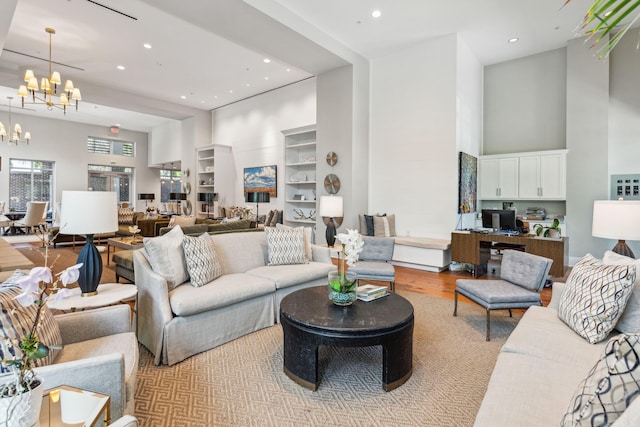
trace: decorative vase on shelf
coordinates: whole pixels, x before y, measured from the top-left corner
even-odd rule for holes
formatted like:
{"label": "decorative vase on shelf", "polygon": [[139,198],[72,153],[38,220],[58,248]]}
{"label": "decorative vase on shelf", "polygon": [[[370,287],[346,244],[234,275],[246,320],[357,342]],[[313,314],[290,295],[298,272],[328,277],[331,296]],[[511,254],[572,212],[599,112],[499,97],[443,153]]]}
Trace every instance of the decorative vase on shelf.
{"label": "decorative vase on shelf", "polygon": [[338,271],[332,271],[328,273],[328,296],[330,301],[339,306],[347,306],[353,304],[357,298],[356,292],[357,282],[357,274],[352,272],[341,273]]}
{"label": "decorative vase on shelf", "polygon": [[44,381],[39,378],[39,385],[30,391],[13,396],[0,398],[0,426],[10,425],[21,426],[33,426],[38,424],[44,388]]}

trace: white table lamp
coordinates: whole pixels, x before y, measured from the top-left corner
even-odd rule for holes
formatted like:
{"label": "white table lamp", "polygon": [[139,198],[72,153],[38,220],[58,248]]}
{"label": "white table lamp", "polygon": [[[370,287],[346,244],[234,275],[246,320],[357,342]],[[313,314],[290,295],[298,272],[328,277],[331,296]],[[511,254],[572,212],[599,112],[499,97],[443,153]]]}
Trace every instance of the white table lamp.
{"label": "white table lamp", "polygon": [[592,235],[596,237],[612,239],[616,239],[619,241],[611,251],[633,258],[635,258],[633,253],[624,240],[640,240],[640,201],[625,201],[621,199],[619,200],[594,200],[592,230]]}
{"label": "white table lamp", "polygon": [[343,208],[343,198],[340,196],[329,195],[331,196],[320,196],[320,202],[319,213],[327,227],[326,232],[326,240],[329,247],[333,247],[335,242],[336,228],[342,224],[344,211]]}

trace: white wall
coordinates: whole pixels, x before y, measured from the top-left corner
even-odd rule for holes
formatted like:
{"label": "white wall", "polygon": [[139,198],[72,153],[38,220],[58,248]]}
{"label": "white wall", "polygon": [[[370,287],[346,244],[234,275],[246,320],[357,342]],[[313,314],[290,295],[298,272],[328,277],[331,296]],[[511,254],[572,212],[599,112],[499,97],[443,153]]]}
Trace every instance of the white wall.
{"label": "white wall", "polygon": [[168,164],[174,162],[181,160],[181,148],[183,144],[182,123],[176,120],[169,120],[165,123],[154,127],[150,135],[150,147],[148,157],[148,165],[153,165],[158,166],[164,163]]}
{"label": "white wall", "polygon": [[371,137],[370,148],[369,213],[383,212],[396,214],[396,230],[398,235],[429,236],[449,239],[455,224],[455,214],[457,210],[457,142],[456,132],[457,36],[453,35],[427,41],[371,61]]}
{"label": "white wall", "polygon": [[[136,183],[132,193],[132,199],[137,199],[137,193],[142,192],[149,193],[154,192],[159,196],[160,187],[159,170],[147,168],[148,148],[148,134],[121,129],[118,135],[111,134],[109,128],[57,120],[53,118],[41,118],[13,113],[13,123],[20,123],[24,131],[31,131],[32,139],[30,144],[10,145],[5,142],[0,143],[0,156],[2,160],[0,175],[0,200],[9,201],[9,158],[36,160],[55,161],[55,199],[60,202],[62,190],[86,190],[88,186],[88,173],[87,168],[89,164],[128,166],[135,168]],[[136,142],[136,158],[89,153],[87,153],[87,136],[94,136]],[[144,205],[144,201],[140,202],[135,202],[140,210]],[[53,116],[58,112],[52,112]]]}
{"label": "white wall", "polygon": [[277,164],[277,197],[271,199],[270,204],[260,204],[260,212],[264,213],[271,209],[284,209],[284,137],[281,131],[316,123],[316,79],[310,79],[233,104],[212,111],[212,143],[232,146],[234,164],[228,166],[237,169],[233,192],[225,189],[215,190],[232,195],[229,200],[220,200],[220,204],[245,206],[242,175],[244,168]]}

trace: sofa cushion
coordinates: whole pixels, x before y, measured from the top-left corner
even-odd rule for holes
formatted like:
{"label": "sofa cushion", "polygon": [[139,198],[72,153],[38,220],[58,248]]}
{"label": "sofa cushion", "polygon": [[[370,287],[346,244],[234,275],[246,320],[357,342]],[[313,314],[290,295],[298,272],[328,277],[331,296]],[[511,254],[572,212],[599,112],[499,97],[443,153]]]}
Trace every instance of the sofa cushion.
{"label": "sofa cushion", "polygon": [[[22,293],[21,288],[16,284],[16,280],[26,275],[17,269],[11,276],[0,285],[0,337],[20,339],[30,332],[37,313],[37,306],[33,304],[24,308],[15,298]],[[42,308],[40,323],[35,333],[40,341],[46,345],[62,345],[62,338],[58,325],[47,305]],[[17,345],[8,340],[0,339],[0,360],[6,359],[10,360],[22,357],[22,352]],[[60,350],[56,349],[50,349],[46,357],[33,360],[34,366],[42,366],[51,364],[57,356]],[[0,363],[0,373],[6,373],[12,370],[6,366]]]}
{"label": "sofa cushion", "polygon": [[217,223],[213,224],[208,224],[207,232],[214,232],[234,230],[243,229],[247,229],[251,227],[251,220],[243,220],[239,219],[235,221]]}
{"label": "sofa cushion", "polygon": [[334,265],[325,263],[313,262],[305,264],[274,266],[268,266],[260,267],[247,271],[247,274],[267,279],[274,282],[277,289],[281,289],[320,279],[326,280],[329,272],[337,269]]}
{"label": "sofa cushion", "polygon": [[169,298],[172,311],[177,316],[187,316],[216,309],[275,292],[275,285],[273,281],[244,273],[224,274],[203,287],[195,287],[185,283],[169,292]]}
{"label": "sofa cushion", "polygon": [[267,254],[267,249],[265,233],[259,232],[240,232],[238,233],[228,233],[212,235],[218,256],[222,267],[223,275],[233,273],[243,273],[254,268],[266,265],[268,261]]}
{"label": "sofa cushion", "polygon": [[621,332],[628,333],[640,333],[640,274],[637,273],[640,266],[640,261],[611,251],[606,251],[602,260],[603,264],[612,265],[636,265],[636,278],[633,289],[622,315],[616,324],[615,329]]}
{"label": "sofa cushion", "polygon": [[265,233],[267,242],[269,265],[278,265],[301,264],[307,262],[305,254],[304,239],[304,231],[300,228],[275,228],[271,227],[265,229]]}
{"label": "sofa cushion", "polygon": [[145,237],[143,242],[147,257],[154,272],[162,276],[166,279],[168,288],[172,289],[189,279],[183,247],[183,239],[184,235],[179,225],[174,227],[167,233],[161,236],[149,238]]}
{"label": "sofa cushion", "polygon": [[115,252],[112,256],[112,260],[115,264],[132,271],[134,270],[133,257],[133,249],[128,250],[123,250]]}
{"label": "sofa cushion", "polygon": [[356,262],[353,266],[349,267],[349,271],[356,273],[360,276],[371,276],[395,278],[395,271],[394,266],[390,263],[385,262],[367,261],[362,262]]}
{"label": "sofa cushion", "polygon": [[217,278],[222,274],[221,266],[216,253],[213,241],[209,235],[206,233],[198,237],[184,236],[183,244],[184,248],[184,253],[191,284],[197,287],[203,286]]}
{"label": "sofa cushion", "polygon": [[566,427],[604,425],[611,425],[640,394],[640,334],[622,334],[611,339],[607,344],[603,354],[593,367],[587,376],[580,384],[570,402],[567,412],[563,418],[561,426]]}
{"label": "sofa cushion", "polygon": [[363,237],[363,248],[359,255],[359,260],[366,261],[379,261],[384,262],[389,261],[393,258],[394,244],[394,238],[378,238],[366,236],[367,237]]}
{"label": "sofa cushion", "polygon": [[589,254],[575,264],[567,280],[561,299],[558,312],[560,319],[566,323],[575,331],[591,343],[596,343],[604,340],[614,327],[622,314],[632,290],[636,275],[635,266],[631,265],[607,266]]}
{"label": "sofa cushion", "polygon": [[191,226],[196,224],[196,219],[195,217],[191,217],[179,216],[175,215],[173,216],[172,216],[169,222],[169,227],[173,227],[177,225],[182,226]]}

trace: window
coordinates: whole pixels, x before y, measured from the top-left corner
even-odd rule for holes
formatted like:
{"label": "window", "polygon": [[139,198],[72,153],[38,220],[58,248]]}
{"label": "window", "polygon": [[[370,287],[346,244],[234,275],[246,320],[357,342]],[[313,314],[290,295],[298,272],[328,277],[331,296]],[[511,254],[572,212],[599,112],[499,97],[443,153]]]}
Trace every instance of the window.
{"label": "window", "polygon": [[170,170],[160,169],[161,187],[161,193],[160,202],[166,203],[170,201],[169,194],[173,192],[181,192],[181,170]]}
{"label": "window", "polygon": [[87,142],[87,146],[88,152],[93,153],[119,155],[129,157],[135,157],[135,143],[96,137],[89,136]]}
{"label": "window", "polygon": [[88,187],[93,191],[113,191],[117,193],[118,202],[127,202],[132,203],[132,198],[131,196],[133,192],[132,185],[134,181],[134,168],[117,166],[103,165],[88,165]]}
{"label": "window", "polygon": [[9,209],[13,211],[26,211],[28,201],[50,201],[49,206],[53,206],[53,184],[54,168],[55,162],[34,160],[10,159],[9,192]]}

